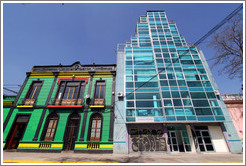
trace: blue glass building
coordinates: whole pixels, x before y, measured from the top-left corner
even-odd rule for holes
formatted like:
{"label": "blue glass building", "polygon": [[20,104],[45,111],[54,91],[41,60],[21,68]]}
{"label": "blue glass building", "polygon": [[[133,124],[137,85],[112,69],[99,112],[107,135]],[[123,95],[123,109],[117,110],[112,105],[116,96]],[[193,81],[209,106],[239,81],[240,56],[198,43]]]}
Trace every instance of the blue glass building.
{"label": "blue glass building", "polygon": [[135,35],[131,37],[130,41],[123,45],[118,45],[117,59],[116,93],[115,113],[114,136],[114,153],[145,152],[227,152],[238,153],[242,151],[242,145],[227,109],[220,95],[217,87],[203,54],[198,48],[187,44],[184,38],[179,33],[176,24],[168,20],[164,11],[147,11],[146,16],[140,16],[139,22],[137,23]]}

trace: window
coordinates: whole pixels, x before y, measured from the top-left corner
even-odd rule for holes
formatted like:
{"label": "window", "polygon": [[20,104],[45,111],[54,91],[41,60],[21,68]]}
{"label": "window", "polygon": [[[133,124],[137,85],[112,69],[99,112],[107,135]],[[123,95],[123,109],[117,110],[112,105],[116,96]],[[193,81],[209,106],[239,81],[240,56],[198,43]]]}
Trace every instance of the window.
{"label": "window", "polygon": [[100,105],[104,104],[105,88],[105,81],[97,81],[96,84],[94,95],[94,105]]}
{"label": "window", "polygon": [[37,98],[40,91],[42,85],[42,81],[34,81],[29,89],[29,90],[25,98],[25,100],[24,104],[27,105],[33,105],[35,102]]}
{"label": "window", "polygon": [[65,105],[69,105],[82,104],[82,102],[85,86],[85,82],[83,81],[62,81],[60,84],[58,91],[56,96],[55,105],[60,105],[58,104]]}
{"label": "window", "polygon": [[94,116],[93,114],[91,118],[90,131],[90,136],[89,141],[100,141],[101,137],[102,123],[102,116],[99,114],[94,114]]}
{"label": "window", "polygon": [[52,114],[48,115],[45,125],[43,135],[43,140],[46,141],[53,141],[54,135],[55,135],[55,131],[57,126],[58,120],[58,115],[55,113],[50,113]]}

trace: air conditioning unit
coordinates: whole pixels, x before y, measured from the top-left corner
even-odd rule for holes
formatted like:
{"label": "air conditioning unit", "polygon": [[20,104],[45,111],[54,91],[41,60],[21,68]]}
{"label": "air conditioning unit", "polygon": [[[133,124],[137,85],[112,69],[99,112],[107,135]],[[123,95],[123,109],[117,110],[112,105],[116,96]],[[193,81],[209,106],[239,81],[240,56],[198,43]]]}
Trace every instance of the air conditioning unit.
{"label": "air conditioning unit", "polygon": [[117,96],[120,97],[124,97],[124,96],[123,92],[118,92]]}
{"label": "air conditioning unit", "polygon": [[215,95],[220,95],[220,94],[219,90],[215,90]]}

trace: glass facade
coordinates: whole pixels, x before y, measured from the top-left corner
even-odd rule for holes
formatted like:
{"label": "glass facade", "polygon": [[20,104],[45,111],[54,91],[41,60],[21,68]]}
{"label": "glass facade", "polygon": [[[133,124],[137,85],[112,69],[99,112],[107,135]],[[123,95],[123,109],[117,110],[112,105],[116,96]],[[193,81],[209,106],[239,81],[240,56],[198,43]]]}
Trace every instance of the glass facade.
{"label": "glass facade", "polygon": [[139,117],[144,118],[152,119],[153,122],[178,121],[224,121],[225,119],[216,97],[213,86],[210,81],[205,68],[200,54],[197,48],[188,45],[183,37],[179,33],[176,24],[168,20],[164,11],[148,11],[146,16],[141,16],[136,28],[136,33],[126,45],[125,50],[124,62],[125,70],[125,79],[126,109],[126,122],[137,122]]}

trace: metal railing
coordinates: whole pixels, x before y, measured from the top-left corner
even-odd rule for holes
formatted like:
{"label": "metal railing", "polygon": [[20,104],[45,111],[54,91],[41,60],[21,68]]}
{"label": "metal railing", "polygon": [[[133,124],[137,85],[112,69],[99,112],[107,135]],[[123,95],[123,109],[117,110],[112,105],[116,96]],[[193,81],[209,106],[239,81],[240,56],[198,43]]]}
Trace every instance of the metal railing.
{"label": "metal railing", "polygon": [[37,101],[37,99],[31,99],[21,98],[18,103],[18,105],[28,105],[32,106],[36,105]]}

